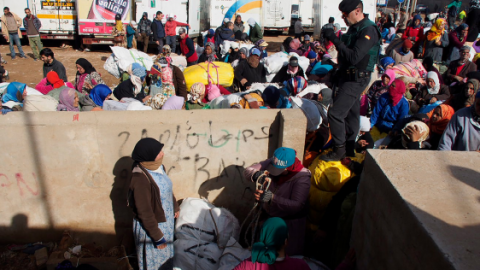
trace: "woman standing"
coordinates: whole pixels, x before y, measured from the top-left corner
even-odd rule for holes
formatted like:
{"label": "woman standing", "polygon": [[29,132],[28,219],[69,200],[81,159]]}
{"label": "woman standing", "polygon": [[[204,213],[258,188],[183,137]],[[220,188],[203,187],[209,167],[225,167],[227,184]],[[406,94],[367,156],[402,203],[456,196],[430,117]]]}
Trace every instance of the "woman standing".
{"label": "woman standing", "polygon": [[173,265],[174,247],[173,248],[174,234],[174,219],[178,217],[179,209],[176,199],[173,193],[171,180],[167,175],[162,164],[164,156],[164,152],[162,150],[164,145],[152,138],[144,138],[137,143],[132,153],[132,158],[135,162],[128,194],[128,200],[129,206],[133,208],[134,216],[133,229],[137,254],[139,269],[172,269]]}
{"label": "woman standing", "polygon": [[435,62],[442,62],[443,52],[444,48],[448,47],[449,43],[448,33],[445,30],[446,23],[444,19],[437,19],[435,23],[432,27],[427,33],[425,41],[420,44],[419,49],[419,58],[431,56]]}
{"label": "woman standing", "polygon": [[76,62],[77,73],[75,83],[75,89],[79,92],[85,94],[89,94],[93,87],[99,84],[107,84],[103,80],[100,75],[92,65],[89,61],[83,58],[79,58]]}
{"label": "woman standing", "polygon": [[137,49],[137,44],[135,36],[137,28],[137,24],[135,21],[131,21],[129,25],[127,26],[127,30],[126,34],[127,38],[127,48],[130,49],[130,48]]}

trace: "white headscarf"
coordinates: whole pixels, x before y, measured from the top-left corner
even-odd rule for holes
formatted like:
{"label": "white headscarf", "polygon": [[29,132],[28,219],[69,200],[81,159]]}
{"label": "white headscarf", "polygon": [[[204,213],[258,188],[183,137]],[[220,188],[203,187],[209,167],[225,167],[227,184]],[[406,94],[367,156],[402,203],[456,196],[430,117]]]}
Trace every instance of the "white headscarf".
{"label": "white headscarf", "polygon": [[392,36],[396,34],[396,29],[394,27],[390,27],[389,30],[389,34],[387,35],[388,39],[391,39]]}
{"label": "white headscarf", "polygon": [[256,22],[254,18],[249,18],[247,22],[251,27],[255,26]]}
{"label": "white headscarf", "polygon": [[371,127],[370,120],[370,119],[364,116],[360,116],[360,131],[365,132],[369,132]]}
{"label": "white headscarf", "polygon": [[440,90],[440,85],[438,76],[436,72],[428,72],[427,75],[427,79],[433,79],[434,83],[435,81],[435,85],[433,88],[429,88],[428,83],[427,81],[427,89],[429,94],[434,95],[438,94]]}

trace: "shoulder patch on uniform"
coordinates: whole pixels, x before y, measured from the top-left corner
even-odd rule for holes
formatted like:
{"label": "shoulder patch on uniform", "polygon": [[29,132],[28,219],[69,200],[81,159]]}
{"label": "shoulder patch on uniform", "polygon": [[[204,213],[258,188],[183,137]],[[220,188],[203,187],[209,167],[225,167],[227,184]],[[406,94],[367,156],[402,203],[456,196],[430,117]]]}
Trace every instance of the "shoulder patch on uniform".
{"label": "shoulder patch on uniform", "polygon": [[369,40],[371,39],[370,36],[366,35],[365,34],[365,38]]}

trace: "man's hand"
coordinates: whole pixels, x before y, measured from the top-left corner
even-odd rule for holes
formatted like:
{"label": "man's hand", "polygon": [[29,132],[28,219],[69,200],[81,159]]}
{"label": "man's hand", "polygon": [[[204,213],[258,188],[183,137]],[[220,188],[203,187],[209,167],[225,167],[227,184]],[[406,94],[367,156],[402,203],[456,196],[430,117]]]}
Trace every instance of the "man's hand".
{"label": "man's hand", "polygon": [[329,28],[324,31],[323,35],[327,40],[332,41],[336,38],[336,36],[334,30],[330,28]]}
{"label": "man's hand", "polygon": [[245,85],[248,81],[248,80],[244,78],[239,82],[243,85],[241,86]]}
{"label": "man's hand", "polygon": [[422,132],[421,134],[417,126],[410,126],[405,129],[405,134],[409,137],[412,142],[418,142],[421,137],[422,137]]}
{"label": "man's hand", "polygon": [[156,44],[159,45],[160,44],[159,41],[156,41]]}
{"label": "man's hand", "polygon": [[359,144],[362,148],[367,146],[368,145],[369,145],[368,141],[367,143],[366,140],[359,140],[358,142]]}
{"label": "man's hand", "polygon": [[91,89],[93,88],[91,84],[87,82],[84,83],[85,88],[92,90]]}

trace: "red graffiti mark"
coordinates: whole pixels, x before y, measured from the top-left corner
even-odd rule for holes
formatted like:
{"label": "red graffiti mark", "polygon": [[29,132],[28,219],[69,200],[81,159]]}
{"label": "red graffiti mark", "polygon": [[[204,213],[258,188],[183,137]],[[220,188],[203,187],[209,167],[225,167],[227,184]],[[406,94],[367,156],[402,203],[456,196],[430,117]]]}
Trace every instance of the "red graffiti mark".
{"label": "red graffiti mark", "polygon": [[12,184],[8,177],[4,174],[0,174],[0,177],[4,176],[6,180],[7,183],[2,182],[0,185],[2,187],[7,187],[11,185]]}
{"label": "red graffiti mark", "polygon": [[73,117],[73,121],[79,121],[79,114],[75,114]]}
{"label": "red graffiti mark", "polygon": [[16,173],[15,175],[17,180],[17,184],[20,192],[20,195],[23,196],[23,190],[20,184],[21,183],[25,184],[24,185],[32,195],[38,195],[39,193],[39,191],[37,179],[35,173],[32,173],[33,176],[35,181],[36,190],[34,191],[24,180],[21,173]]}

